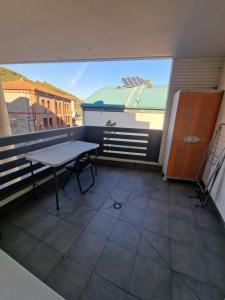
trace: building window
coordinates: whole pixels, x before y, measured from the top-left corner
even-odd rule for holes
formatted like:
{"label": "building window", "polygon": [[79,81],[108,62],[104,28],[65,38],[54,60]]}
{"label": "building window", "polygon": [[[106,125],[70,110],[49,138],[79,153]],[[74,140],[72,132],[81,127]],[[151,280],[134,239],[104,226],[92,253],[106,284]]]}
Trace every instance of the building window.
{"label": "building window", "polygon": [[45,105],[45,102],[42,98],[41,103],[41,105],[44,109]]}
{"label": "building window", "polygon": [[51,116],[49,119],[49,125],[52,129],[53,127],[53,118]]}
{"label": "building window", "polygon": [[18,126],[16,118],[12,117],[9,118],[10,122],[11,129],[13,129],[17,127]]}
{"label": "building window", "polygon": [[43,120],[44,128],[48,128],[49,127],[48,118],[43,118]]}

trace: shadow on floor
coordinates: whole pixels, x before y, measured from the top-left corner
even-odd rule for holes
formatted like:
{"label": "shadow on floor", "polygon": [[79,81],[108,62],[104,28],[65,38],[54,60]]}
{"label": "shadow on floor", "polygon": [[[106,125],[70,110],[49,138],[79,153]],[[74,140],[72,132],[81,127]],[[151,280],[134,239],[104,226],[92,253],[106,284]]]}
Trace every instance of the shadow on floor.
{"label": "shadow on floor", "polygon": [[[193,300],[197,299],[212,300],[225,299],[225,237],[222,226],[213,211],[208,209],[195,208],[195,202],[188,197],[194,191],[190,184],[163,182],[159,173],[115,168],[101,167],[94,187],[83,197],[79,192],[75,179],[73,177],[64,191],[60,190],[60,211],[56,212],[54,193],[41,194],[37,200],[31,200],[24,206],[16,210],[2,222],[1,227],[2,232],[1,247],[18,262],[68,300],[72,299],[91,300],[125,300],[146,299],[163,300]],[[122,209],[113,209],[114,201],[122,203]],[[90,178],[83,178],[85,183]]]}

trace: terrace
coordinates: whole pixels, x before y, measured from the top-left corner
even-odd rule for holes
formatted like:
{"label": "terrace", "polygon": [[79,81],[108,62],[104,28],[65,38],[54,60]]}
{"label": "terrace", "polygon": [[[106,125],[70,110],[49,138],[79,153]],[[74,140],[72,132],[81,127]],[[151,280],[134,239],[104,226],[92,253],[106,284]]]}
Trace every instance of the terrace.
{"label": "terrace", "polygon": [[[3,211],[1,222],[2,237],[0,243],[2,249],[38,278],[66,299],[186,299],[223,299],[225,274],[224,269],[225,257],[224,252],[225,246],[224,229],[212,205],[203,210],[195,207],[198,199],[190,199],[189,195],[194,193],[193,184],[163,181],[157,162],[162,131],[118,128],[112,129],[88,126],[54,130],[46,132],[0,138],[1,158],[9,160],[0,166],[7,174],[1,178],[3,183],[7,183],[1,190],[1,203],[9,203]],[[66,143],[71,140],[81,140],[100,143],[98,173],[94,187],[84,195],[80,194],[76,181],[72,177],[64,191],[61,187],[65,176],[64,168],[57,169],[59,179],[60,211],[56,210],[51,170],[38,164],[33,166],[37,183],[39,183],[37,199],[33,199],[32,183],[30,173],[30,167],[24,158],[25,153],[62,143]],[[130,150],[129,144],[135,145],[143,143],[147,146],[140,150]],[[118,148],[114,151],[119,137],[126,141],[119,142],[126,148]],[[114,202],[122,203],[122,209],[113,209]],[[84,173],[83,182],[89,182],[88,173]],[[12,197],[18,199],[11,203]],[[117,141],[109,140],[113,136]],[[114,160],[119,158],[119,163]]]}

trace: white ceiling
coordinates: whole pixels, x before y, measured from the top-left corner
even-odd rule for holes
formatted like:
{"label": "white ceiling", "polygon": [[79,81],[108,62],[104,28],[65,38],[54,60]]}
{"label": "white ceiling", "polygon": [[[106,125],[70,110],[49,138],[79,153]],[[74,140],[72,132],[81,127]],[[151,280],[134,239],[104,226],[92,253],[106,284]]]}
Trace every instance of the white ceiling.
{"label": "white ceiling", "polygon": [[0,14],[0,63],[18,63],[22,62],[68,60],[99,59],[149,57],[171,56],[180,57],[220,57],[225,56],[225,0],[119,0],[2,0]]}

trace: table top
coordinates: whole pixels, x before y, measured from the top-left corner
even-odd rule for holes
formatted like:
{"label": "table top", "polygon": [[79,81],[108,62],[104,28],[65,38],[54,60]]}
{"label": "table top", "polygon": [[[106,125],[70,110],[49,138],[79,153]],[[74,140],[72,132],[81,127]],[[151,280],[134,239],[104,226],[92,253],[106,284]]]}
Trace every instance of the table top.
{"label": "table top", "polygon": [[80,141],[71,141],[64,143],[54,146],[46,148],[33,152],[28,153],[25,157],[28,161],[36,162],[45,165],[52,167],[57,167],[62,165],[74,159],[84,152],[90,151],[98,148],[99,144],[92,143]]}

